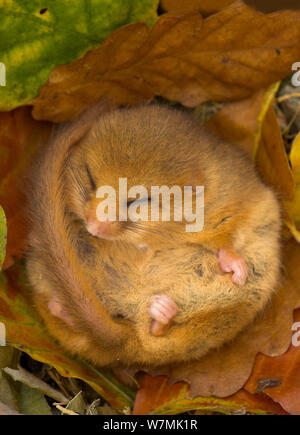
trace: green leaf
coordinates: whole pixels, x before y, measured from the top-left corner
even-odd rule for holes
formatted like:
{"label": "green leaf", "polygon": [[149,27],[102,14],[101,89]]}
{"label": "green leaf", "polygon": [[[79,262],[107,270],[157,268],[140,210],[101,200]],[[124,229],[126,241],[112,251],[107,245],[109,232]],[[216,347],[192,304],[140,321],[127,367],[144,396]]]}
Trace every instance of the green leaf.
{"label": "green leaf", "polygon": [[19,351],[11,347],[7,346],[0,346],[0,401],[11,408],[19,411],[18,393],[18,389],[16,384],[2,369],[8,366],[11,367],[16,367],[18,363],[20,355]]}
{"label": "green leaf", "polygon": [[15,410],[19,410],[18,393],[15,383],[11,380],[7,374],[5,374],[0,368],[0,402],[4,403],[6,405]]}
{"label": "green leaf", "polygon": [[15,381],[17,381],[30,387],[30,388],[39,390],[40,392],[50,397],[59,402],[64,402],[68,399],[59,391],[58,391],[37,377],[20,366],[19,365],[18,369],[13,369],[9,367],[4,368],[3,371],[8,375]]}
{"label": "green leaf", "polygon": [[1,206],[0,207],[0,271],[5,257],[5,252],[7,237],[7,233],[6,220],[4,212]]}
{"label": "green leaf", "polygon": [[142,21],[149,25],[153,25],[157,17],[158,0],[75,0],[71,2],[67,0],[5,0],[0,3],[0,61],[5,65],[6,73],[6,86],[0,86],[0,110],[10,110],[29,101],[38,95],[38,91],[41,85],[47,82],[50,73],[57,65],[66,64],[82,55],[89,50],[99,45],[108,35],[121,26],[138,21]]}
{"label": "green leaf", "polygon": [[0,369],[2,369],[6,367],[10,367],[15,368],[18,366],[20,356],[20,352],[17,350],[11,347],[7,346],[0,346]]}
{"label": "green leaf", "polygon": [[82,391],[80,391],[73,399],[69,401],[68,406],[67,404],[66,409],[68,409],[79,414],[85,414],[86,409],[86,405],[85,401],[83,397]]}
{"label": "green leaf", "polygon": [[256,409],[250,409],[246,410],[239,404],[234,403],[234,401],[223,400],[223,399],[212,397],[204,398],[206,397],[198,397],[194,399],[181,399],[166,404],[149,413],[151,415],[174,415],[181,414],[186,412],[199,410],[205,412],[214,412],[226,415],[239,414],[244,414],[247,412],[252,414],[261,415],[268,415],[268,412],[262,410]]}
{"label": "green leaf", "polygon": [[28,415],[52,415],[50,408],[44,396],[41,392],[36,389],[31,388],[24,384],[21,384],[20,391],[20,396],[19,400],[20,406],[20,413]]}

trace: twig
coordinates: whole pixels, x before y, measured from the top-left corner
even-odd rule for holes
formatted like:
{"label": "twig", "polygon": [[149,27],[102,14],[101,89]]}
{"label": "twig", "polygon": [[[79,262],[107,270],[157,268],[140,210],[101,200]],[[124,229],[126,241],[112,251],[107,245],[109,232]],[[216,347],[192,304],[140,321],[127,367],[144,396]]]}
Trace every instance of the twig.
{"label": "twig", "polygon": [[59,378],[59,376],[54,372],[50,369],[48,369],[47,372],[48,374],[54,382],[55,382],[62,392],[68,399],[72,399],[72,395],[68,392]]}
{"label": "twig", "polygon": [[296,93],[298,92],[295,93],[287,94],[283,96],[277,98],[277,102],[280,103],[289,99],[294,98],[298,98],[300,97],[300,93]]}
{"label": "twig", "polygon": [[79,414],[75,412],[65,408],[58,403],[54,403],[53,405],[64,414],[71,415],[79,415]]}
{"label": "twig", "polygon": [[282,134],[284,136],[288,133],[291,127],[295,121],[297,117],[300,112],[300,100],[299,103],[297,107],[297,109],[294,114],[290,122],[284,130]]}

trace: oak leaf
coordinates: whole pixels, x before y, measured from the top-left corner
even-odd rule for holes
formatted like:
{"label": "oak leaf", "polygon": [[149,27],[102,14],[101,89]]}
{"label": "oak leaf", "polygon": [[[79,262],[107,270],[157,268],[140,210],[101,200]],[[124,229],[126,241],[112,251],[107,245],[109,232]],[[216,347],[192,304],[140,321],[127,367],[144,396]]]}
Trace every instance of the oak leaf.
{"label": "oak leaf", "polygon": [[246,414],[252,413],[257,415],[274,414],[283,415],[287,414],[281,407],[263,394],[251,394],[244,390],[241,390],[233,396],[222,399],[214,397],[198,397],[194,399],[187,398],[188,384],[182,382],[178,382],[172,385],[168,383],[168,379],[164,376],[160,376],[154,377],[146,375],[143,379],[135,401],[133,414],[138,415],[164,415],[177,414],[189,411],[200,411],[201,413]]}
{"label": "oak leaf", "polygon": [[273,12],[278,10],[289,9],[294,9],[299,10],[300,6],[298,0],[271,0],[273,1],[267,0],[244,0],[247,4],[252,6],[265,13],[268,13]]}
{"label": "oak leaf", "polygon": [[[160,5],[163,10],[168,11],[196,10],[200,11],[203,15],[209,15],[217,12],[234,2],[236,0],[187,0],[183,1],[177,0],[161,0]],[[254,7],[260,11],[267,13],[275,12],[275,11],[287,9],[294,9],[299,10],[300,6],[298,0],[243,0],[248,5]]]}
{"label": "oak leaf", "polygon": [[273,102],[277,86],[272,86],[267,92],[263,89],[257,92],[249,98],[238,102],[229,103],[210,119],[206,124],[208,128],[221,138],[238,146],[246,152],[250,158],[253,158],[260,175],[264,182],[275,190],[279,194],[281,199],[292,200],[295,194],[295,181],[290,167],[278,121],[273,108]]}
{"label": "oak leaf", "polygon": [[0,110],[10,110],[18,106],[25,104],[38,95],[39,87],[46,82],[52,69],[61,64],[65,64],[83,55],[89,50],[96,47],[114,30],[123,25],[141,20],[150,25],[154,23],[157,17],[156,9],[158,4],[158,0],[129,0],[125,2],[121,0],[73,0],[70,5],[68,0],[24,0],[20,1],[0,1],[0,31],[1,35],[0,48],[0,59],[6,70],[6,86],[0,88]]}
{"label": "oak leaf", "polygon": [[204,15],[209,15],[217,12],[234,2],[236,0],[187,0],[183,1],[173,0],[161,0],[160,5],[163,10],[168,11],[179,11],[190,10],[188,11],[196,10],[200,12]]}
{"label": "oak leaf", "polygon": [[[300,415],[300,403],[299,399],[300,381],[300,356],[299,341],[297,337],[293,341],[288,351],[284,354],[275,358],[271,358],[261,354],[257,356],[254,368],[250,378],[244,387],[245,390],[251,393],[262,392],[274,401],[278,403],[288,412],[295,415]],[[297,329],[292,329],[295,331],[299,330],[300,314],[299,308],[295,313],[294,320]]]}
{"label": "oak leaf", "polygon": [[103,97],[109,97],[115,105],[132,105],[151,100],[156,94],[189,107],[194,107],[207,100],[222,101],[238,100],[251,96],[255,91],[289,75],[293,63],[300,58],[300,12],[285,11],[267,15],[262,14],[238,1],[218,13],[203,20],[197,11],[184,14],[172,13],[162,15],[151,30],[143,23],[137,23],[122,27],[111,34],[102,45],[67,65],[58,66],[51,74],[48,83],[41,87],[39,97],[33,100],[33,116],[37,119],[45,119],[57,122],[70,120]]}
{"label": "oak leaf", "polygon": [[50,123],[44,122],[38,122],[32,119],[29,108],[18,108],[14,111],[0,114],[0,153],[1,157],[0,164],[0,203],[4,210],[7,220],[7,244],[6,255],[3,267],[6,268],[13,264],[14,260],[22,256],[25,245],[25,241],[27,230],[26,220],[24,216],[24,211],[26,203],[26,197],[24,187],[26,184],[25,180],[33,158],[38,146],[42,144],[49,136],[52,127]]}

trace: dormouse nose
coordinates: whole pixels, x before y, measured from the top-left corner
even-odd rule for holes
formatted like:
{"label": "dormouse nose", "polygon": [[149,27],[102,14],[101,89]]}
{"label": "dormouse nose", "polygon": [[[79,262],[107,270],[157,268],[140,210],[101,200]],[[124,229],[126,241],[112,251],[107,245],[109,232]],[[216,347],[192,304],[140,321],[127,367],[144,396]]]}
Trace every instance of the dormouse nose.
{"label": "dormouse nose", "polygon": [[103,220],[99,220],[96,212],[98,203],[92,202],[94,201],[90,201],[86,203],[84,210],[84,215],[85,219],[86,229],[89,233],[95,237],[106,239],[111,239],[115,238],[115,232],[116,228],[114,224],[115,222],[105,218]]}
{"label": "dormouse nose", "polygon": [[103,222],[99,221],[96,216],[96,218],[87,218],[87,223],[86,227],[88,232],[94,236],[99,237],[104,237],[105,239],[105,235],[109,232],[110,225],[111,227],[111,222],[107,221]]}

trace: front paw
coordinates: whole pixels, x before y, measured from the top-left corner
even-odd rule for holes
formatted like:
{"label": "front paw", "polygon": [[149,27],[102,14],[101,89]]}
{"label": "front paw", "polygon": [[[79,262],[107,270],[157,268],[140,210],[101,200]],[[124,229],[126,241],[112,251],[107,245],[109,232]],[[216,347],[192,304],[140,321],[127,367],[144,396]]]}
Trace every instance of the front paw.
{"label": "front paw", "polygon": [[173,319],[176,315],[178,311],[177,305],[175,303],[172,298],[166,295],[156,295],[151,297],[150,301],[150,305],[148,309],[148,313],[153,320],[151,325],[150,333],[155,336],[160,336],[164,334],[170,325]]}

